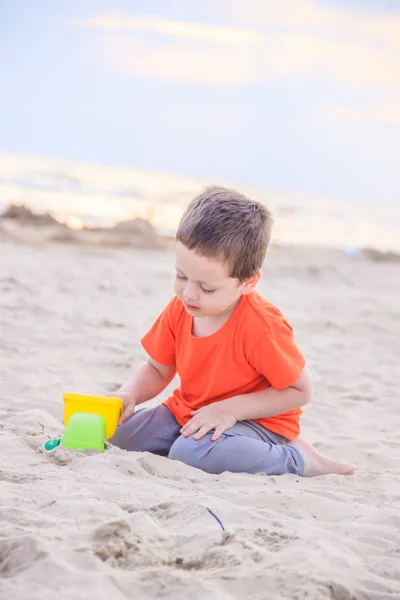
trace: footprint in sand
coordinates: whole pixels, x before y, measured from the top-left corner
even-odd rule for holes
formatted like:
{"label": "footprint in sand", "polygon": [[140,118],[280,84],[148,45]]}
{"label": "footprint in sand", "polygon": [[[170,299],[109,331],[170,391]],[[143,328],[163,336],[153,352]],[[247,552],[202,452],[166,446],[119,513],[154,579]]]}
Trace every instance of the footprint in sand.
{"label": "footprint in sand", "polygon": [[131,530],[131,526],[126,521],[120,520],[116,520],[102,525],[93,532],[92,539],[94,545],[93,550],[96,557],[114,567],[125,569],[130,569],[134,567],[160,566],[166,564],[168,560],[167,553],[148,541],[140,535]]}
{"label": "footprint in sand", "polygon": [[0,576],[6,578],[14,577],[17,573],[28,568],[34,563],[47,556],[48,553],[41,548],[33,537],[29,536],[14,538],[8,538],[0,540]]}
{"label": "footprint in sand", "polygon": [[299,539],[298,536],[286,534],[282,532],[273,531],[269,531],[265,529],[257,529],[255,533],[255,544],[262,546],[266,546],[269,551],[274,552],[279,552],[288,545],[294,540]]}

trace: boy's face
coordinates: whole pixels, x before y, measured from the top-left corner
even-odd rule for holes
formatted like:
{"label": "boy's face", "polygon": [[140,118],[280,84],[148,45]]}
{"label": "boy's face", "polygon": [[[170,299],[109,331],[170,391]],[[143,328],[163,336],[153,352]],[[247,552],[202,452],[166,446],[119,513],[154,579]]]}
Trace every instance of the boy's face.
{"label": "boy's face", "polygon": [[188,313],[196,317],[214,317],[222,315],[232,309],[243,294],[249,294],[254,288],[259,279],[259,274],[241,285],[239,280],[229,276],[228,267],[222,262],[199,255],[194,250],[190,250],[180,242],[176,243],[176,268],[175,293],[184,304]]}

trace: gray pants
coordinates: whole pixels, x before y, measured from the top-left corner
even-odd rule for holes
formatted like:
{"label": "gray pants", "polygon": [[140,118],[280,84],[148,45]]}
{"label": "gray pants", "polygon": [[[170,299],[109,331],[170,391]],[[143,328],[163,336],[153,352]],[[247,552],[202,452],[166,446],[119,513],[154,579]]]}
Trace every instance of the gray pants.
{"label": "gray pants", "polygon": [[164,405],[160,405],[155,408],[138,410],[130,419],[117,429],[116,433],[109,441],[114,445],[126,450],[160,454],[212,474],[219,474],[225,471],[251,473],[249,474],[264,473],[271,475],[278,475],[288,473],[302,475],[304,471],[304,460],[300,451],[285,438],[268,430],[254,421],[239,421],[231,428],[223,433],[217,441],[211,441],[212,431],[197,441],[193,436],[186,438],[180,435],[180,427],[171,411]]}

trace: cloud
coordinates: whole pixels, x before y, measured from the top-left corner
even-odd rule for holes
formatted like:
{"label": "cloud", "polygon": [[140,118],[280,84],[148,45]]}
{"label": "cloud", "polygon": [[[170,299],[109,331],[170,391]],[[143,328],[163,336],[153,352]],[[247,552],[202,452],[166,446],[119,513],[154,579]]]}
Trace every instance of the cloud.
{"label": "cloud", "polygon": [[150,44],[140,39],[112,34],[103,40],[100,50],[111,69],[119,72],[124,75],[150,79],[199,84],[240,84],[253,81],[257,78],[253,70],[249,53],[242,52],[236,48],[230,49],[213,44],[208,44],[204,47],[192,42],[185,43],[184,45],[167,43]]}
{"label": "cloud", "polygon": [[348,88],[361,87],[387,92],[400,91],[400,16],[385,17],[361,11],[354,11],[330,6],[310,0],[245,0],[221,0],[213,5],[216,17],[223,17],[243,23],[243,27],[224,26],[178,21],[152,16],[131,16],[118,13],[106,13],[73,22],[74,26],[93,28],[101,32],[98,42],[103,56],[110,67],[126,75],[137,77],[204,84],[242,84],[283,78],[290,79],[316,80],[331,85]]}
{"label": "cloud", "polygon": [[267,34],[264,42],[246,46],[212,43],[204,44],[191,40],[180,42],[165,40],[150,43],[142,38],[121,34],[109,33],[101,39],[100,50],[110,67],[130,76],[179,82],[189,82],[203,84],[242,84],[265,81],[271,79],[299,79],[318,80],[328,84],[349,88],[367,87],[389,91],[400,89],[400,59],[380,49],[360,47],[350,42],[335,43],[334,41],[297,34]]}
{"label": "cloud", "polygon": [[217,42],[223,44],[235,44],[252,43],[260,41],[264,38],[264,33],[238,27],[219,26],[189,22],[172,20],[153,16],[129,16],[121,14],[118,12],[113,12],[83,19],[76,19],[72,22],[77,26],[92,28],[107,31],[132,32],[143,32],[154,33],[163,36],[167,36],[178,38],[197,40],[203,42]]}
{"label": "cloud", "polygon": [[278,2],[274,0],[220,0],[217,5],[220,10],[219,16],[229,14],[248,27],[252,26],[272,28],[278,28],[282,30],[322,35],[338,35],[343,39],[356,40],[374,39],[387,45],[399,47],[400,43],[400,11],[393,12],[389,15],[368,12],[368,10],[354,10],[315,0],[282,0]]}
{"label": "cloud", "polygon": [[360,107],[333,106],[325,107],[321,112],[321,116],[325,119],[331,121],[371,122],[391,124],[400,124],[400,103],[385,103],[374,106]]}

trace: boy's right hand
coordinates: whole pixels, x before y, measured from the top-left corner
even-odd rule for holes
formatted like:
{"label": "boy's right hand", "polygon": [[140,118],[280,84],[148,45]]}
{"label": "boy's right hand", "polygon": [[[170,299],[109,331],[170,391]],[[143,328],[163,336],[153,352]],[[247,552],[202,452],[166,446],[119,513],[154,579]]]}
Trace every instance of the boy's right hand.
{"label": "boy's right hand", "polygon": [[134,414],[136,403],[135,399],[129,393],[124,391],[118,390],[118,391],[108,394],[108,396],[116,398],[120,398],[123,402],[123,411],[119,419],[118,425],[120,426],[124,423]]}

